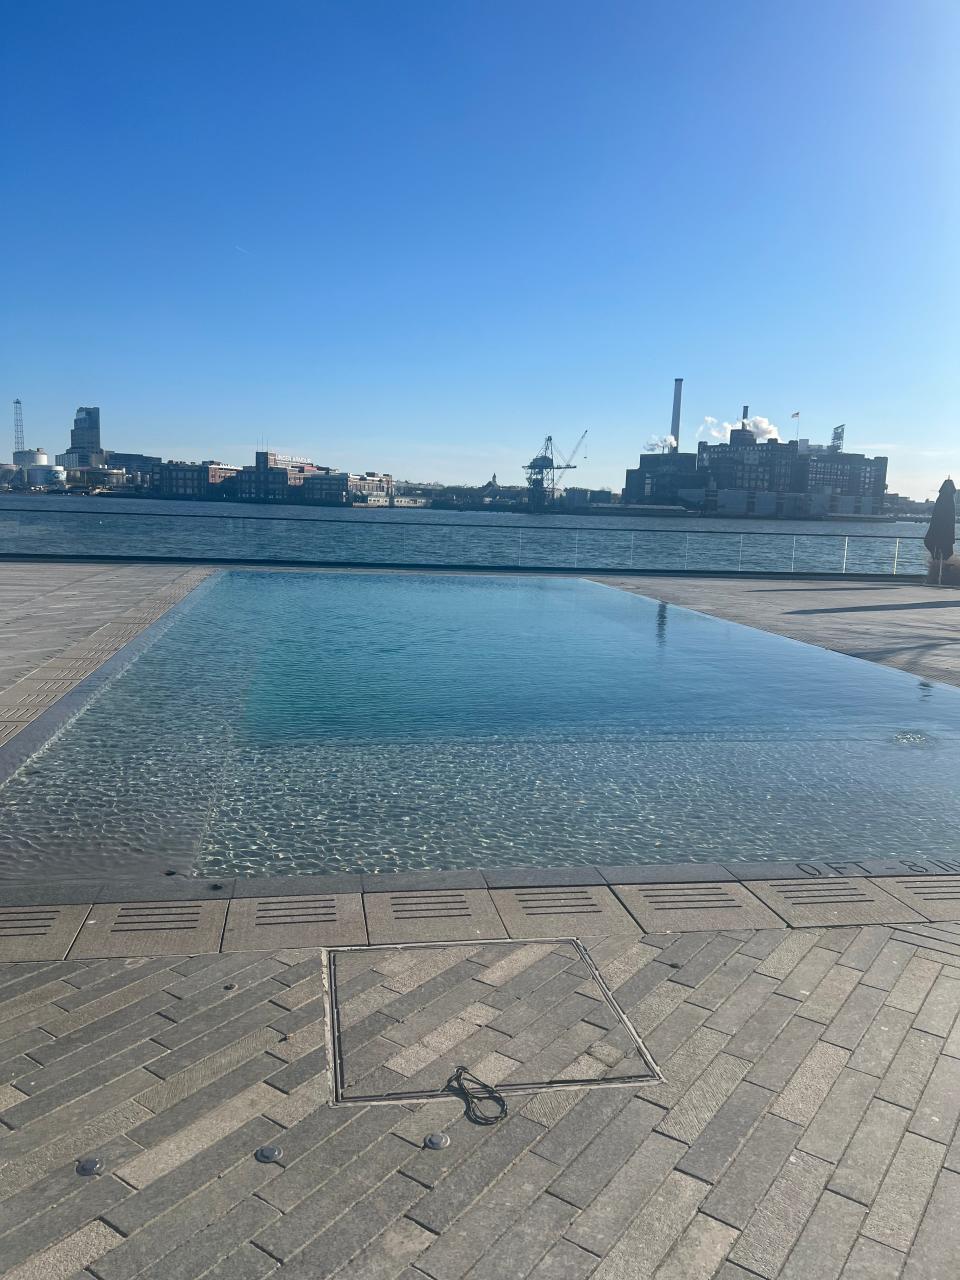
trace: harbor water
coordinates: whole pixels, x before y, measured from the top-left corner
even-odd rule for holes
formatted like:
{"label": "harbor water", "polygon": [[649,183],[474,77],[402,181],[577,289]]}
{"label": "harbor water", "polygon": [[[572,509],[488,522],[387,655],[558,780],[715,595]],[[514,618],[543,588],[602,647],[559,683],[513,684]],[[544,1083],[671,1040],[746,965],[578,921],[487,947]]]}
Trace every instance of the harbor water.
{"label": "harbor water", "polygon": [[684,572],[916,575],[925,572],[927,560],[922,541],[923,525],[913,523],[808,522],[664,517],[595,516],[373,508],[272,507],[230,503],[7,495],[0,498],[0,555],[192,560],[271,563]]}

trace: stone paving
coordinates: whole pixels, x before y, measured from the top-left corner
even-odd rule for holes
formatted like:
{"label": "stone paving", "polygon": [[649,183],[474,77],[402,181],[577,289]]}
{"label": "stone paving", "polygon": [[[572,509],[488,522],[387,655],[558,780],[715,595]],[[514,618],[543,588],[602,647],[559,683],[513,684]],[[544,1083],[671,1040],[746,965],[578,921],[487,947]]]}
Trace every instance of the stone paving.
{"label": "stone paving", "polygon": [[0,746],[9,741],[197,586],[211,570],[178,566],[64,564],[23,564],[6,562],[0,565]]}
{"label": "stone paving", "polygon": [[913,581],[877,580],[830,581],[813,579],[731,578],[656,575],[652,576],[590,575],[595,580],[649,597],[908,671],[922,677],[960,686],[960,592],[954,587],[935,587]]}
{"label": "stone paving", "polygon": [[[637,930],[586,939],[589,955],[664,1073],[665,1083],[604,1087],[631,1049],[623,1030],[544,943],[436,950],[347,952],[353,964],[338,994],[354,1075],[410,1078],[436,1059],[470,1062],[493,1083],[531,1066],[538,1077],[601,1082],[598,1086],[510,1095],[508,1117],[489,1128],[469,1123],[458,1100],[402,1105],[331,1105],[324,951],[305,947],[222,954],[4,964],[0,969],[0,1268],[9,1280],[257,1279],[442,1280],[753,1280],[953,1280],[960,1248],[960,924],[644,933]],[[424,1150],[424,1135],[441,1129],[452,1139],[446,1150]],[[102,1173],[81,1176],[78,1159],[100,1156]],[[274,1163],[259,1163],[253,1153],[267,1144],[281,1148]]]}

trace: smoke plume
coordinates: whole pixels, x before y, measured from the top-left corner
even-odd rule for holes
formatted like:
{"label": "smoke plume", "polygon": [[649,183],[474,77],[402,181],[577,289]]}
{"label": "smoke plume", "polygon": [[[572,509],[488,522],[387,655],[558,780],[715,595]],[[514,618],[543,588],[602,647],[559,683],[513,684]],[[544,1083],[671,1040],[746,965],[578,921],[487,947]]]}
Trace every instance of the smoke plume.
{"label": "smoke plume", "polygon": [[759,443],[768,440],[780,441],[779,429],[767,417],[755,416],[747,419],[745,423],[741,421],[720,423],[716,418],[706,416],[697,433],[697,438],[725,442],[729,440],[731,430],[739,428],[744,425],[752,432]]}

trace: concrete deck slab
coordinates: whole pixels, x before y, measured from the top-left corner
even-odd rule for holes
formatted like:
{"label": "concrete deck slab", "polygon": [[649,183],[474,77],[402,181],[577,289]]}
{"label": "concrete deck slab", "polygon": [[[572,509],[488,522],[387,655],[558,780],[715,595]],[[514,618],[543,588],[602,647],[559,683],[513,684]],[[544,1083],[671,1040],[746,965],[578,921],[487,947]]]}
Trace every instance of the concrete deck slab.
{"label": "concrete deck slab", "polygon": [[451,890],[393,893],[389,892],[366,894],[364,900],[370,943],[442,941],[506,938],[506,932],[489,892],[482,890]]}
{"label": "concrete deck slab", "polygon": [[750,881],[748,887],[793,927],[807,927],[827,925],[877,924],[903,922],[915,923],[926,918],[879,888],[880,884],[863,877],[838,878],[815,881],[782,879]]}
{"label": "concrete deck slab", "polygon": [[201,901],[184,901],[173,903],[120,903],[100,904],[91,910],[70,952],[72,959],[180,955],[195,955],[220,951],[228,903]]}
{"label": "concrete deck slab", "polygon": [[613,886],[617,895],[645,931],[656,934],[675,932],[703,931],[713,929],[778,928],[784,922],[743,886],[735,882],[723,883],[683,883],[642,885],[622,884]]}
{"label": "concrete deck slab", "polygon": [[0,961],[25,961],[62,960],[66,956],[90,909],[90,905],[38,906],[0,906]]}
{"label": "concrete deck slab", "polygon": [[733,871],[717,863],[704,862],[684,864],[673,863],[640,865],[602,866],[598,869],[604,881],[610,884],[676,884],[688,881],[718,883],[738,878]]}
{"label": "concrete deck slab", "polygon": [[95,902],[103,886],[100,880],[59,881],[52,879],[45,881],[38,881],[0,882],[0,906],[90,904]]}
{"label": "concrete deck slab", "polygon": [[960,686],[960,653],[956,642],[960,607],[960,592],[953,588],[939,588],[915,582],[852,580],[848,582],[798,578],[794,579],[698,577],[694,575],[621,576],[608,574],[591,576],[600,582],[642,595],[907,671],[920,677]]}
{"label": "concrete deck slab", "polygon": [[304,895],[235,900],[228,907],[222,950],[226,952],[345,946],[367,943],[367,933],[361,894]]}
{"label": "concrete deck slab", "polygon": [[491,889],[491,895],[510,937],[514,938],[573,937],[639,932],[639,925],[620,904],[609,889],[603,886],[585,886],[566,888],[549,885],[543,888],[507,889]]}
{"label": "concrete deck slab", "polygon": [[896,898],[930,921],[952,921],[960,917],[960,876],[917,877],[894,877],[883,877],[880,883],[883,892]]}

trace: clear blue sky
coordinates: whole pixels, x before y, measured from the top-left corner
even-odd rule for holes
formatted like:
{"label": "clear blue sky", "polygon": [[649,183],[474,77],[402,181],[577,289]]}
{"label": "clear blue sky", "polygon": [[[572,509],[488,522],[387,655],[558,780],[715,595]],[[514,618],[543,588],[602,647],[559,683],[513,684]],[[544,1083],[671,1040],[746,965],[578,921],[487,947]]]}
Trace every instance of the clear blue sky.
{"label": "clear blue sky", "polygon": [[649,437],[668,430],[674,376],[686,378],[682,443],[691,445],[704,418],[735,419],[743,402],[787,432],[798,408],[804,434],[820,440],[845,421],[848,447],[890,455],[890,488],[925,497],[960,460],[958,176],[960,7],[955,0],[575,0],[295,0],[144,4],[37,0],[5,7],[4,25],[1,380],[5,403],[21,396],[29,441],[62,450],[76,405],[99,404],[107,447],[246,463],[259,440],[323,463],[424,479],[515,481],[548,430],[566,452],[585,426],[591,431],[578,483],[619,485]]}

